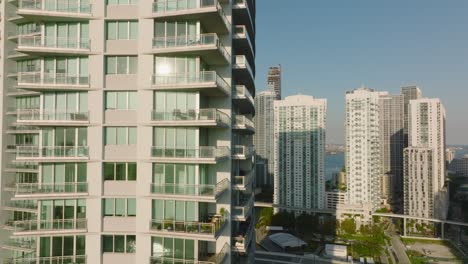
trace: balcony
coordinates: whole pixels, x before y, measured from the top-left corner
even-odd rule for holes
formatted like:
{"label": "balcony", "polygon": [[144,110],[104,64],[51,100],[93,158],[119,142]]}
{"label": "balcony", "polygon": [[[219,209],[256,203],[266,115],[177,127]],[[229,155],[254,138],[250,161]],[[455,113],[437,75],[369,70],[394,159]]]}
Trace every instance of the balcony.
{"label": "balcony", "polygon": [[28,36],[18,36],[18,44],[16,50],[20,52],[27,53],[33,53],[36,55],[47,55],[51,53],[56,54],[61,54],[65,55],[72,54],[90,54],[90,39],[79,39],[66,37],[46,37],[34,35],[30,35]]}
{"label": "balcony", "polygon": [[75,126],[80,125],[89,125],[89,112],[67,111],[44,110],[38,109],[18,109],[17,112],[17,123],[23,125],[54,125],[52,126],[61,125],[71,125]]}
{"label": "balcony", "polygon": [[254,20],[251,13],[252,13],[248,3],[248,0],[234,0],[233,7],[233,15],[235,18],[237,23],[240,24],[248,25],[249,30],[253,33],[255,32]]}
{"label": "balcony", "polygon": [[255,133],[255,130],[253,121],[251,119],[244,115],[236,115],[233,123],[233,129],[237,130],[241,132],[245,132],[251,134]]}
{"label": "balcony", "polygon": [[13,231],[13,235],[37,235],[45,233],[80,233],[87,232],[87,219],[62,219],[60,220],[35,220],[13,221],[8,221],[5,225],[5,229]]}
{"label": "balcony", "polygon": [[227,147],[223,147],[201,146],[197,148],[171,148],[154,146],[151,150],[151,154],[152,158],[158,162],[169,163],[173,162],[176,163],[203,164],[216,164],[220,160],[225,159],[229,157],[230,149]]}
{"label": "balcony", "polygon": [[46,264],[52,263],[63,264],[67,263],[80,264],[85,264],[87,263],[86,259],[88,258],[84,255],[76,255],[72,256],[67,256],[45,257],[35,257],[15,258],[7,259],[5,260],[5,264],[25,264],[48,263]]}
{"label": "balcony", "polygon": [[231,91],[230,85],[220,76],[214,71],[202,71],[197,73],[173,74],[164,74],[154,75],[152,79],[152,85],[154,89],[159,90],[166,90],[189,91],[200,91],[203,95],[218,96],[229,95]]}
{"label": "balcony", "polygon": [[244,160],[245,160],[251,157],[254,153],[254,148],[253,146],[235,145],[233,151],[232,156],[233,154],[233,159]]}
{"label": "balcony", "polygon": [[18,88],[27,88],[58,89],[70,90],[77,89],[85,89],[89,88],[90,84],[90,76],[83,76],[71,75],[64,73],[56,73],[34,72],[19,72],[17,75],[17,84]]}
{"label": "balcony", "polygon": [[245,221],[251,216],[253,205],[254,207],[254,198],[252,194],[249,198],[242,200],[236,205],[232,207],[232,213],[233,219],[237,220],[238,221]]}
{"label": "balcony", "polygon": [[88,20],[92,17],[91,6],[90,4],[82,4],[78,6],[76,5],[68,4],[67,1],[55,0],[18,0],[18,6],[17,15],[25,18],[38,19],[45,21],[67,21]]}
{"label": "balcony", "polygon": [[170,234],[171,236],[175,236],[179,235],[184,238],[186,238],[189,236],[194,236],[195,238],[207,240],[215,241],[225,226],[227,221],[223,218],[219,216],[220,217],[213,217],[210,222],[205,223],[203,222],[178,221],[170,220],[152,220],[150,223],[150,232]]}
{"label": "balcony", "polygon": [[182,53],[187,56],[191,55],[196,56],[200,56],[204,61],[210,65],[229,65],[231,60],[231,55],[224,46],[216,33],[211,33],[207,34],[203,34],[192,36],[174,36],[158,37],[153,39],[153,54],[162,54],[172,56],[180,55]]}
{"label": "balcony", "polygon": [[0,246],[0,248],[7,250],[22,252],[26,252],[31,253],[36,251],[37,243],[35,240],[28,240],[14,239],[10,239],[6,241]]}
{"label": "balcony", "polygon": [[231,30],[231,24],[226,16],[219,0],[155,0],[153,4],[153,17],[156,19],[163,19],[174,18],[188,20],[199,20],[207,31],[226,34]]}
{"label": "balcony", "polygon": [[225,179],[215,184],[210,185],[208,184],[193,185],[189,184],[157,184],[153,183],[151,186],[151,193],[160,197],[173,198],[175,197],[199,201],[216,202],[216,199],[220,196],[230,187],[230,183],[228,179]]}
{"label": "balcony", "polygon": [[17,211],[22,212],[37,213],[38,207],[38,205],[36,201],[28,200],[11,200],[6,202],[3,206],[3,210],[8,211]]}
{"label": "balcony", "polygon": [[244,51],[250,51],[250,55],[251,57],[255,57],[255,53],[254,42],[251,41],[250,35],[245,25],[236,25],[234,29],[233,40],[234,40],[236,44],[235,43],[236,48],[237,48]]}
{"label": "balcony", "polygon": [[201,127],[229,127],[230,118],[227,114],[217,109],[195,109],[191,110],[184,110],[186,111],[175,110],[171,112],[166,112],[154,110],[152,113],[152,121],[155,126],[161,126],[168,127],[166,126]]}
{"label": "balcony", "polygon": [[253,175],[253,171],[251,171],[241,176],[234,176],[234,182],[233,189],[242,191],[249,190],[252,188],[253,179],[254,179]]}
{"label": "balcony", "polygon": [[60,160],[64,159],[69,160],[79,159],[80,160],[84,159],[88,159],[89,154],[89,150],[88,146],[72,146],[68,147],[60,146],[45,147],[33,146],[16,146],[16,160],[53,160],[55,159]]}
{"label": "balcony", "polygon": [[254,224],[251,222],[248,226],[240,235],[233,237],[234,242],[233,243],[233,250],[238,253],[248,253],[251,242],[254,235]]}
{"label": "balcony", "polygon": [[246,86],[242,85],[237,85],[233,87],[232,96],[232,98],[238,107],[240,113],[249,113],[253,114],[255,113],[254,100],[253,96],[250,93]]}
{"label": "balcony", "polygon": [[245,55],[236,55],[235,57],[235,61],[233,67],[234,73],[237,78],[237,79],[242,80],[242,84],[246,86],[250,91],[254,91],[255,89],[255,84],[254,82],[255,78],[255,74],[250,64]]}
{"label": "balcony", "polygon": [[229,255],[230,254],[229,245],[226,243],[223,247],[218,254],[212,254],[208,253],[207,255],[205,252],[204,256],[198,256],[197,259],[178,259],[170,257],[165,257],[163,252],[153,252],[153,256],[150,257],[150,264],[172,263],[183,264],[222,264]]}
{"label": "balcony", "polygon": [[52,196],[57,197],[73,195],[73,196],[82,195],[88,195],[88,183],[84,182],[75,182],[73,183],[20,183],[16,184],[15,193],[16,198],[33,197],[41,197],[45,196],[48,197]]}

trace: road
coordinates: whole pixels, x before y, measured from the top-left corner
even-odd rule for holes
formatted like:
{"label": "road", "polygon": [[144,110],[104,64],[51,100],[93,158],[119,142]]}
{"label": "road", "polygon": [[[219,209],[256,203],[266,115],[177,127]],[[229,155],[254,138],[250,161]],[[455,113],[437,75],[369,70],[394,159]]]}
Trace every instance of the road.
{"label": "road", "polygon": [[408,264],[412,264],[411,263],[406,253],[406,248],[400,238],[393,229],[393,224],[392,226],[392,230],[388,230],[386,233],[391,239],[391,246],[389,250],[392,258],[395,262],[394,263]]}

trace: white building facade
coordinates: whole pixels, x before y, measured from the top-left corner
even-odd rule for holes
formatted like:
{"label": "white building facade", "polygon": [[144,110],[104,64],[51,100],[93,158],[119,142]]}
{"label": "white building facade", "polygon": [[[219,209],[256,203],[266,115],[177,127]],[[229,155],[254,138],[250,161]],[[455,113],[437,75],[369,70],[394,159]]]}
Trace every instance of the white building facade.
{"label": "white building facade", "polygon": [[1,39],[2,152],[1,167],[1,221],[6,224],[0,235],[1,259],[7,263],[234,263],[252,262],[254,246],[252,177],[254,170],[252,143],[255,87],[255,0],[192,0],[182,1],[160,0],[27,0],[7,1],[0,1],[1,31],[5,37]]}
{"label": "white building facade", "polygon": [[375,210],[379,208],[381,199],[381,155],[380,132],[380,97],[388,94],[385,92],[380,92],[365,88],[361,88],[346,93],[346,112],[345,123],[346,153],[347,193],[347,204],[353,206],[363,206]]}
{"label": "white building facade", "polygon": [[274,172],[274,204],[298,208],[323,209],[325,205],[325,156],[326,118],[327,104],[325,99],[315,99],[314,97],[301,95],[297,95],[287,97],[283,100],[274,102],[274,117],[275,121],[274,138],[274,149],[275,153]]}
{"label": "white building facade", "polygon": [[409,110],[409,146],[405,151],[405,171],[404,175],[405,187],[404,191],[405,203],[405,213],[414,216],[445,219],[447,215],[448,206],[446,181],[445,136],[445,120],[446,116],[444,106],[439,99],[424,99],[411,100]]}

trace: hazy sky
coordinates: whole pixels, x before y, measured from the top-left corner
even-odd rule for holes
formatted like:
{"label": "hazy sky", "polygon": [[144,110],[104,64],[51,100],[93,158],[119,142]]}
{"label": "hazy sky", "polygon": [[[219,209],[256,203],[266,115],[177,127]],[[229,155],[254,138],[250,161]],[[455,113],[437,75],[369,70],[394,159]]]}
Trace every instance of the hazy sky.
{"label": "hazy sky", "polygon": [[447,139],[449,144],[468,144],[468,0],[462,0],[257,0],[257,72],[256,81],[258,90],[265,90],[267,69],[270,65],[283,64],[283,96],[300,93],[328,99],[328,141],[332,143],[342,143],[344,135],[344,92],[363,86],[398,94],[401,85],[419,85],[426,97],[440,97],[447,108]]}

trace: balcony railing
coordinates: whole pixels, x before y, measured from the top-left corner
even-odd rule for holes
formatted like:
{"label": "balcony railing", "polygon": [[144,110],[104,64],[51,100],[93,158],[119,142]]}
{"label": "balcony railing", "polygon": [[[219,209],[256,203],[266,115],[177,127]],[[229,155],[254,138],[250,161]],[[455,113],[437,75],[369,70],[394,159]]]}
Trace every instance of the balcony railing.
{"label": "balcony railing", "polygon": [[214,71],[200,71],[202,72],[194,73],[170,74],[162,74],[153,76],[152,84],[155,86],[165,86],[178,85],[182,86],[187,85],[208,85],[215,84],[219,86],[223,90],[227,93],[231,92],[230,91],[230,87],[228,83]]}
{"label": "balcony railing", "polygon": [[59,0],[54,1],[48,0],[50,1],[44,0],[19,0],[19,9],[31,10],[33,11],[56,12],[64,13],[83,14],[91,14],[91,4],[80,4],[79,6],[67,3],[69,1]]}
{"label": "balcony railing", "polygon": [[80,39],[67,37],[54,37],[32,36],[19,36],[18,43],[18,48],[24,47],[31,48],[47,48],[60,49],[83,50],[90,50],[90,40],[85,38]]}
{"label": "balcony railing", "polygon": [[42,86],[40,85],[46,86],[50,85],[59,86],[67,85],[74,86],[89,86],[90,80],[90,76],[82,76],[72,75],[64,73],[56,73],[34,72],[19,72],[17,78],[18,76],[18,85],[26,84],[27,85],[35,85]]}
{"label": "balcony railing", "polygon": [[236,115],[235,120],[235,121],[234,125],[240,127],[254,128],[254,124],[252,120],[247,117],[243,115]]}
{"label": "balcony railing", "polygon": [[253,105],[254,101],[254,100],[252,96],[248,90],[246,86],[242,85],[235,85],[233,91],[233,95],[234,99],[243,99],[245,98],[248,99]]}
{"label": "balcony railing", "polygon": [[8,221],[5,225],[11,228],[16,232],[22,232],[45,231],[49,231],[72,230],[87,230],[87,219],[61,219],[59,220],[36,220],[14,221]]}
{"label": "balcony railing", "polygon": [[235,176],[234,178],[235,182],[234,183],[235,185],[239,185],[243,187],[244,187],[248,186],[251,182],[253,178],[253,171],[251,171],[244,176]]}
{"label": "balcony railing", "polygon": [[16,184],[16,195],[40,194],[47,194],[70,193],[88,193],[88,183],[84,182],[76,182],[72,183],[20,183]]}
{"label": "balcony railing", "polygon": [[226,222],[226,220],[222,218],[216,218],[212,223],[208,223],[188,221],[161,220],[152,220],[150,223],[150,229],[156,231],[166,232],[183,233],[192,234],[207,235],[216,236],[219,230],[221,230]]}
{"label": "balcony railing", "polygon": [[18,109],[17,112],[17,120],[20,121],[77,121],[82,122],[89,121],[89,112],[67,111],[48,110],[34,109]]}
{"label": "balcony railing", "polygon": [[227,114],[217,109],[194,109],[192,110],[184,110],[186,111],[175,110],[171,112],[168,112],[153,110],[152,115],[152,120],[155,121],[211,121],[228,125],[230,120]]}
{"label": "balcony railing", "polygon": [[233,239],[234,241],[234,245],[235,249],[241,252],[244,252],[248,250],[248,247],[252,237],[254,229],[254,224],[252,223],[250,223],[247,229],[243,235],[234,237]]}
{"label": "balcony railing", "polygon": [[196,158],[205,159],[213,159],[225,157],[229,155],[229,147],[221,147],[201,146],[197,148],[172,148],[153,146],[151,153],[152,157],[161,158],[178,158],[185,159],[183,158],[192,159],[198,159]]}
{"label": "balcony railing", "polygon": [[239,205],[237,205],[233,206],[232,211],[232,215],[236,217],[246,218],[248,214],[254,205],[254,199],[252,195],[251,197],[245,200],[239,202]]}
{"label": "balcony railing", "polygon": [[3,245],[1,246],[2,248],[13,249],[17,251],[33,251],[36,249],[37,243],[35,240],[28,240],[14,239],[10,239],[6,241],[5,241]]}
{"label": "balcony railing", "polygon": [[229,254],[230,250],[229,249],[229,245],[226,243],[218,254],[216,254],[210,257],[199,257],[198,260],[188,259],[179,259],[171,257],[168,257],[164,256],[165,252],[153,252],[153,256],[150,257],[150,264],[175,263],[180,264],[219,264],[223,263],[226,258]]}
{"label": "balcony railing", "polygon": [[206,33],[208,34],[203,34],[191,36],[173,36],[157,37],[153,39],[153,48],[156,49],[181,48],[198,48],[206,46],[216,46],[224,56],[226,60],[230,60],[230,54],[220,40],[216,33]]}
{"label": "balcony railing", "polygon": [[72,146],[68,147],[60,146],[45,147],[33,146],[17,146],[16,150],[17,158],[83,158],[88,157],[89,153],[89,148],[86,146]]}
{"label": "balcony railing", "polygon": [[254,147],[253,146],[235,145],[234,148],[233,155],[248,157],[252,155],[254,151]]}
{"label": "balcony railing", "polygon": [[4,208],[13,208],[29,210],[36,210],[38,209],[38,205],[36,201],[28,200],[11,200],[4,203]]}
{"label": "balcony railing", "polygon": [[33,257],[17,258],[9,259],[5,260],[5,264],[34,264],[38,263],[43,264],[51,264],[49,263],[58,264],[64,264],[68,263],[79,264],[87,264],[86,259],[87,259],[85,255],[75,255],[73,256],[67,256],[45,257]]}
{"label": "balcony railing", "polygon": [[244,69],[245,68],[249,73],[252,77],[254,76],[253,71],[245,55],[236,55],[235,58],[235,67],[240,69]]}
{"label": "balcony railing", "polygon": [[179,184],[159,184],[153,183],[151,186],[151,193],[156,194],[175,195],[198,196],[202,196],[215,197],[219,195],[228,189],[229,185],[229,179],[224,179],[216,184],[210,185],[201,185]]}

